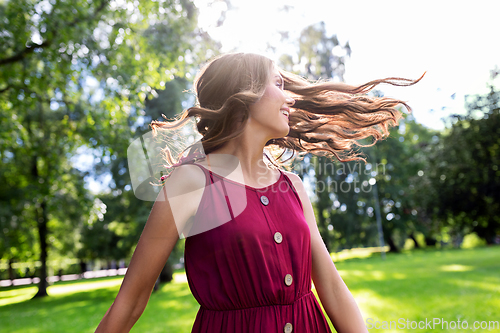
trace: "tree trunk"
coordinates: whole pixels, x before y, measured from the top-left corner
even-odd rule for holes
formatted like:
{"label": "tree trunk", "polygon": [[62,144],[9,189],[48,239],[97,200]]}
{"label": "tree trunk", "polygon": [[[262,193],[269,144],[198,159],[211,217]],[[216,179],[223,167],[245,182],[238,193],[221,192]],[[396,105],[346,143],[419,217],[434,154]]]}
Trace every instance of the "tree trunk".
{"label": "tree trunk", "polygon": [[328,229],[327,222],[323,215],[324,209],[323,205],[322,205],[319,200],[317,204],[318,212],[318,224],[320,228],[321,232],[320,232],[325,245],[329,253],[331,253],[331,248]]}
{"label": "tree trunk", "polygon": [[173,280],[173,268],[171,263],[168,259],[164,267],[160,273],[155,283],[153,290],[155,292],[159,290],[160,286],[161,283],[170,282]]}
{"label": "tree trunk", "polygon": [[[322,193],[317,193],[318,200],[316,204],[318,215],[318,221],[317,221],[322,238],[325,245],[329,253],[332,253],[330,237],[330,233],[328,229],[328,223],[326,219],[323,214],[326,211],[330,211],[332,204],[331,200],[329,196],[330,193],[323,187]],[[321,156],[316,157],[317,165],[315,166],[316,184],[321,183],[326,184],[327,177],[324,171],[325,170],[321,170],[321,166],[327,164],[324,162],[325,158]]]}
{"label": "tree trunk", "polygon": [[11,281],[15,279],[15,277],[12,265],[13,262],[12,259],[9,259],[8,262],[8,272],[9,278]]}
{"label": "tree trunk", "polygon": [[86,262],[82,259],[81,258],[79,263],[80,269],[80,278],[84,278],[84,275],[87,270],[87,266]]}
{"label": "tree trunk", "polygon": [[40,262],[41,260],[40,277],[39,275],[40,281],[38,287],[38,291],[34,297],[43,297],[48,296],[47,291],[48,284],[47,279],[47,221],[47,206],[46,199],[44,198],[41,205],[41,209],[37,209],[38,231],[39,235],[40,249]]}
{"label": "tree trunk", "polygon": [[155,282],[153,289],[153,292],[157,292],[159,290],[160,286],[160,277],[159,275]]}
{"label": "tree trunk", "polygon": [[420,247],[420,246],[413,232],[409,235],[410,239],[412,239],[413,240],[415,244],[415,248],[419,249]]}
{"label": "tree trunk", "polygon": [[398,248],[395,244],[392,238],[393,237],[387,236],[386,238],[387,243],[389,246],[390,247],[389,252],[397,253],[400,252]]}
{"label": "tree trunk", "polygon": [[169,282],[173,280],[173,268],[169,259],[167,261],[159,276],[159,282]]}

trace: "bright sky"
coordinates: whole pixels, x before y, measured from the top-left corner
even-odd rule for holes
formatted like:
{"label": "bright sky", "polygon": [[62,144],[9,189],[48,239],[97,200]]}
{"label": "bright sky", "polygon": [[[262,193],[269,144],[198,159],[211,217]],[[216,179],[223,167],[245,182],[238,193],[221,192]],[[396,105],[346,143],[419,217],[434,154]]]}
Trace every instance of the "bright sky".
{"label": "bright sky", "polygon": [[[328,35],[336,34],[342,44],[349,40],[352,53],[346,64],[345,82],[359,84],[373,79],[393,76],[417,78],[427,70],[426,78],[413,87],[379,87],[388,96],[396,97],[409,102],[413,109],[415,118],[426,126],[437,129],[443,129],[441,118],[451,113],[464,113],[464,94],[485,93],[491,70],[500,65],[500,45],[498,41],[498,14],[500,10],[500,1],[369,1],[303,0],[231,0],[233,9],[229,11],[223,26],[218,28],[213,24],[219,16],[220,3],[207,7],[204,0],[197,0],[196,4],[200,10],[200,24],[212,37],[222,41],[222,52],[239,51],[260,53],[274,58],[284,53],[293,54],[297,52],[292,45],[280,43],[280,32],[288,32],[291,40],[296,40],[302,28],[324,20]],[[276,54],[268,53],[267,44],[277,48]],[[281,9],[286,5],[288,10]]]}

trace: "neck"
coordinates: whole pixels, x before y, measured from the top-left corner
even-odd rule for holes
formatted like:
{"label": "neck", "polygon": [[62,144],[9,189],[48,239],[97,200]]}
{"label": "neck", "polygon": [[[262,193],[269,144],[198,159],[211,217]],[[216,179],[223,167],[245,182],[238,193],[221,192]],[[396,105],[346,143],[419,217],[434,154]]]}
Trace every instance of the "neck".
{"label": "neck", "polygon": [[244,175],[251,179],[256,179],[252,176],[256,176],[261,175],[263,171],[268,169],[264,161],[264,156],[263,154],[264,146],[238,144],[233,141],[227,143],[221,148],[211,153],[210,155],[215,155],[222,154],[234,156],[237,159],[242,171]]}
{"label": "neck", "polygon": [[[271,171],[267,166],[264,160],[265,158],[263,153],[265,144],[269,139],[264,137],[259,139],[255,134],[248,131],[245,131],[241,136],[228,142],[222,147],[211,153],[210,163],[214,168],[219,167],[223,167],[223,165],[217,165],[216,158],[218,154],[223,154],[231,157],[235,157],[240,166],[242,175],[246,182],[253,183],[263,183],[263,186],[267,185],[276,178],[275,172]],[[229,159],[221,157],[219,160],[221,164],[227,162]]]}

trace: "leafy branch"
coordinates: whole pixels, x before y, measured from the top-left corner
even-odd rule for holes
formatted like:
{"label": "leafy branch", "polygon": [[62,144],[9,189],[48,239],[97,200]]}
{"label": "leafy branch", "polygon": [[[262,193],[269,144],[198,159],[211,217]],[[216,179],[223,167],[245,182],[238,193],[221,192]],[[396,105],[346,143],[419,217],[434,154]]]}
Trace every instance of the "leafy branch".
{"label": "leafy branch", "polygon": [[[22,50],[12,56],[6,58],[0,59],[0,66],[13,63],[22,60],[32,53],[36,50],[45,48],[49,46],[53,43],[54,39],[51,38],[44,41],[40,44],[31,43]],[[64,25],[68,27],[73,27],[85,21],[91,21],[95,19],[98,15],[108,4],[110,0],[103,0],[93,13],[89,15],[84,18],[78,18]],[[57,32],[58,28],[57,23],[54,27],[54,32]],[[0,93],[4,91],[3,88]],[[7,87],[5,90],[9,89]]]}

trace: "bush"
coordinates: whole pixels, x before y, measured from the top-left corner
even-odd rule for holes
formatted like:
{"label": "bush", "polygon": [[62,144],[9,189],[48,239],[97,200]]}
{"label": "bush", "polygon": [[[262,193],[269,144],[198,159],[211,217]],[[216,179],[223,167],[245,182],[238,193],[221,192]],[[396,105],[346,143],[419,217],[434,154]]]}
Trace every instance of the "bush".
{"label": "bush", "polygon": [[475,233],[472,233],[465,236],[461,245],[461,248],[466,249],[479,247],[484,246],[486,245],[486,241],[482,239]]}

